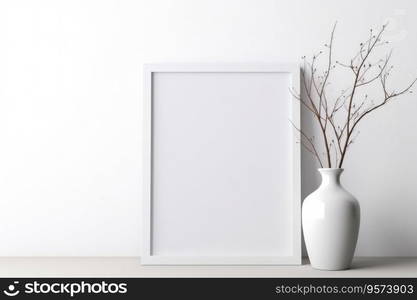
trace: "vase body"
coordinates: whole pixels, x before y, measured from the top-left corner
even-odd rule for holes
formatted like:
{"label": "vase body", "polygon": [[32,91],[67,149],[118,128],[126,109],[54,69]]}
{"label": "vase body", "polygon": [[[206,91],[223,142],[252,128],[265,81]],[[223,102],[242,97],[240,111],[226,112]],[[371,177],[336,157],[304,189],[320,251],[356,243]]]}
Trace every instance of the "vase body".
{"label": "vase body", "polygon": [[304,199],[302,210],[302,223],[304,236],[308,255],[313,268],[324,270],[340,270],[349,268],[351,264],[356,246],[360,223],[360,207],[358,202],[354,196],[344,189],[340,183],[340,176],[344,169],[327,168],[329,169],[318,169],[322,177],[322,182],[318,189]]}

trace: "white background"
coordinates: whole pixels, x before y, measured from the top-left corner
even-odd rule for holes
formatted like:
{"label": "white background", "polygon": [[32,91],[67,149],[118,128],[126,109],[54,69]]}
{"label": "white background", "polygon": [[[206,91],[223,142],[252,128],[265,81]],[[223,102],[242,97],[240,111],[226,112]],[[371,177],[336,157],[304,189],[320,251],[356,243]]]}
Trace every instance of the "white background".
{"label": "white background", "polygon": [[[352,55],[359,42],[367,37],[369,28],[390,21],[390,29],[387,36],[393,41],[395,70],[393,86],[401,86],[417,74],[417,18],[417,1],[370,1],[254,0],[248,1],[226,0],[70,1],[0,1],[0,237],[0,255],[8,256],[87,255],[135,256],[140,254],[141,202],[141,109],[142,84],[141,65],[146,62],[299,62],[301,56],[320,49],[327,40],[332,24],[338,20],[335,51],[342,56]],[[363,123],[361,133],[346,162],[343,180],[347,188],[359,198],[362,208],[362,221],[357,251],[358,256],[417,256],[417,132],[417,98],[409,94],[397,103],[388,106]],[[311,158],[303,153],[303,195],[309,194],[316,186],[317,178]],[[310,126],[309,118],[304,118],[304,126]],[[343,79],[332,83],[344,85]]]}

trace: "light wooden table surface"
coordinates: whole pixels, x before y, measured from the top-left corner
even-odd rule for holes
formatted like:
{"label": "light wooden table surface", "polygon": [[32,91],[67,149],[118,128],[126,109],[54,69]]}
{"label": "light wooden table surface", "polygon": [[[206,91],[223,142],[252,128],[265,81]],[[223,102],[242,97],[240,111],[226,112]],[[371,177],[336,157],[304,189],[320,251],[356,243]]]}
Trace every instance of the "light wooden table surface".
{"label": "light wooden table surface", "polygon": [[338,271],[323,271],[313,270],[306,260],[302,266],[141,266],[139,257],[13,257],[1,257],[0,262],[0,277],[417,277],[417,257],[407,258],[367,258],[363,257],[355,258],[353,266],[350,270]]}

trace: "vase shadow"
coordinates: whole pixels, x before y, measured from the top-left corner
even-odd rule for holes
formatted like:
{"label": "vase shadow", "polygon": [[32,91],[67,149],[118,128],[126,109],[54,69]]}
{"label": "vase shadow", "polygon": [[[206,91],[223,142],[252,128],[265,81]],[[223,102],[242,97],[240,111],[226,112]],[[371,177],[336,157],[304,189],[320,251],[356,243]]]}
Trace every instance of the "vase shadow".
{"label": "vase shadow", "polygon": [[406,259],[397,257],[390,257],[372,258],[368,258],[362,257],[353,261],[352,265],[350,269],[374,269],[390,267],[399,267],[410,264],[410,261]]}

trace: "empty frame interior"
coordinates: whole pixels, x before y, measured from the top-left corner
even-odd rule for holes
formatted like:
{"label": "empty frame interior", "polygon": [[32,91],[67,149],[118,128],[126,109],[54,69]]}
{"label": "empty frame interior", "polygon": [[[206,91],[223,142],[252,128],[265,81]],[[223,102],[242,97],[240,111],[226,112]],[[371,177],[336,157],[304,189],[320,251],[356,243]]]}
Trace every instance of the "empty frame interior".
{"label": "empty frame interior", "polygon": [[195,72],[156,71],[151,73],[151,125],[152,129],[151,156],[151,190],[149,227],[149,258],[154,257],[153,263],[197,263],[211,262],[215,263],[244,262],[244,258],[259,258],[268,263],[268,258],[281,257],[295,258],[297,243],[296,211],[294,203],[293,166],[294,155],[293,134],[290,121],[293,105],[289,90],[292,83],[292,74],[287,72]]}

